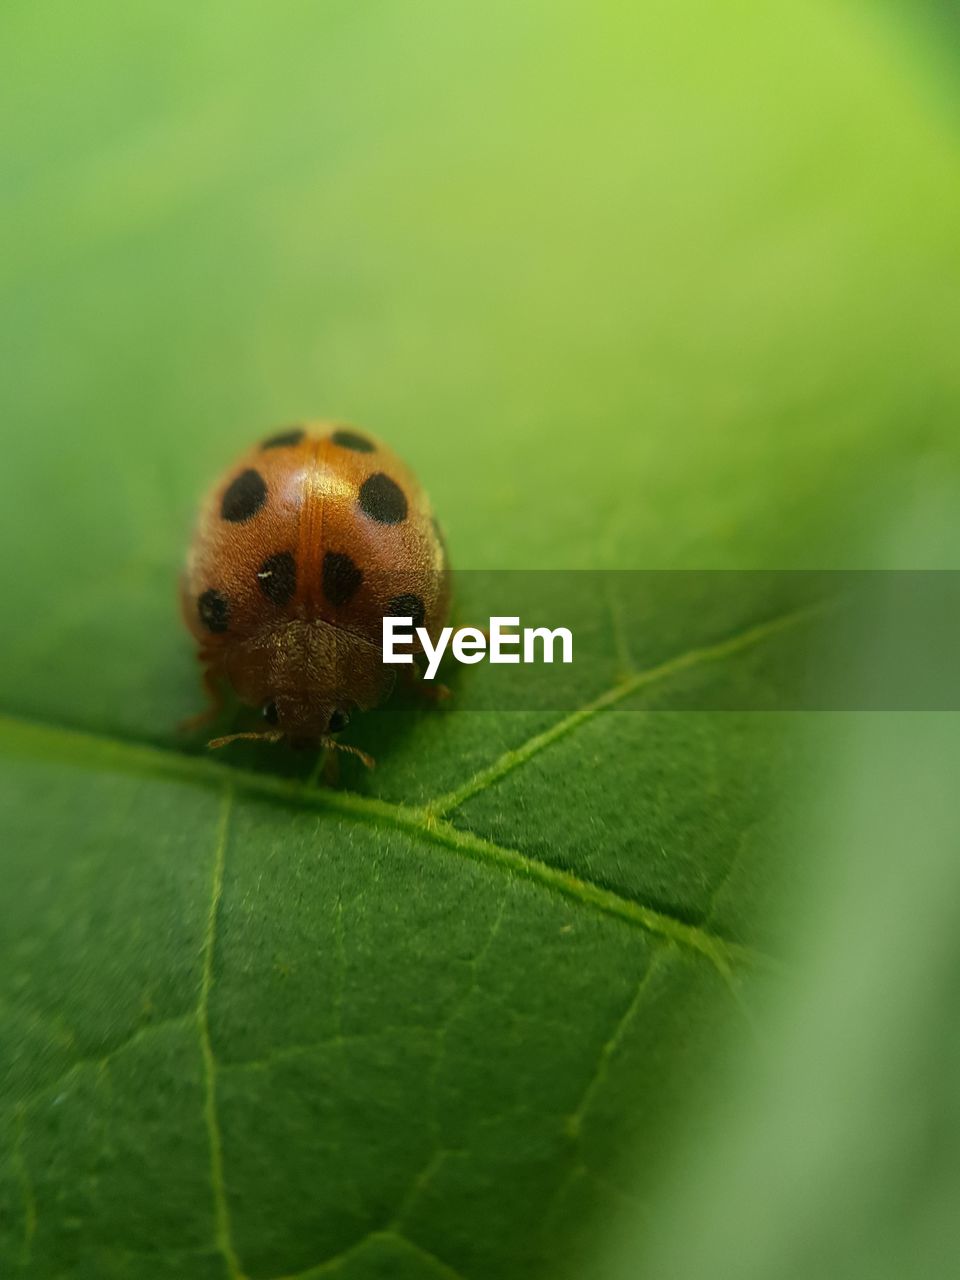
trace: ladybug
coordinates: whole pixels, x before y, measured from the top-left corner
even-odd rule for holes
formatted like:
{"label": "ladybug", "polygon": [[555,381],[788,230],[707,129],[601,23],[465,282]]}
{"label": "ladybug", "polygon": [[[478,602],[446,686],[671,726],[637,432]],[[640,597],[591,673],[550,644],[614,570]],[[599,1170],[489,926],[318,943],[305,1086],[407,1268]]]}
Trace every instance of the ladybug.
{"label": "ladybug", "polygon": [[333,740],[355,711],[373,709],[391,693],[396,671],[382,661],[382,617],[411,616],[414,628],[424,626],[433,643],[447,620],[449,597],[445,544],[428,500],[410,469],[375,437],[338,424],[318,423],[286,429],[258,443],[225,473],[204,499],[182,580],[182,610],[196,642],[211,707],[192,723],[214,717],[220,709],[221,684],[229,684],[243,703],[259,708],[266,726],[259,732],[236,733],[209,743],[214,748],[237,739],[288,740],[292,745],[338,747],[373,763],[364,753]]}

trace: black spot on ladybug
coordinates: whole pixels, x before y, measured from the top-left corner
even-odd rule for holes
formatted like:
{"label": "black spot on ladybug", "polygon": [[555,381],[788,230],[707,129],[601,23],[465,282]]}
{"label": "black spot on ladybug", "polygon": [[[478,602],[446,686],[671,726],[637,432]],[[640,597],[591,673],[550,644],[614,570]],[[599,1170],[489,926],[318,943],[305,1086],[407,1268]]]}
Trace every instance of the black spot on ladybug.
{"label": "black spot on ladybug", "polygon": [[294,428],[276,434],[263,441],[261,445],[261,450],[266,450],[297,445],[304,439],[305,431],[301,428]]}
{"label": "black spot on ladybug", "polygon": [[213,633],[222,633],[228,631],[229,607],[227,600],[216,590],[211,588],[202,593],[197,600],[198,613],[201,621],[207,629]]}
{"label": "black spot on ladybug", "polygon": [[405,593],[392,598],[389,602],[387,616],[394,617],[411,617],[415,628],[423,625],[425,620],[425,606],[423,600],[415,594]]}
{"label": "black spot on ladybug", "polygon": [[279,606],[287,604],[296,591],[296,561],[290,552],[280,552],[269,557],[261,566],[257,573],[257,578],[261,591],[270,601]]}
{"label": "black spot on ladybug", "polygon": [[373,474],[364,482],[359,491],[358,498],[361,509],[367,516],[382,524],[395,524],[403,521],[407,514],[407,500],[401,489],[384,473],[379,472]]}
{"label": "black spot on ladybug", "polygon": [[247,469],[233,480],[224,494],[221,506],[221,514],[223,519],[233,522],[244,522],[255,516],[265,503],[267,495],[267,486],[261,474],[253,469]]}
{"label": "black spot on ladybug", "polygon": [[375,444],[367,438],[360,434],[349,430],[337,430],[332,434],[331,439],[333,443],[341,447],[364,453],[369,453],[375,451]]}
{"label": "black spot on ladybug", "polygon": [[335,552],[327,552],[324,557],[322,575],[323,592],[328,601],[334,605],[345,605],[358,590],[363,580],[363,573],[348,555]]}

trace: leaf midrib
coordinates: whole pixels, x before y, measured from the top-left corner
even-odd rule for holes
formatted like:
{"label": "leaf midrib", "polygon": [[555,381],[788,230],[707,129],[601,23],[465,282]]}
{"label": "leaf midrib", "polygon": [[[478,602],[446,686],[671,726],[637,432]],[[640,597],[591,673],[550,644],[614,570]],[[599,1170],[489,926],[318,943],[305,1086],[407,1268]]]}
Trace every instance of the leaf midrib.
{"label": "leaf midrib", "polygon": [[742,964],[770,964],[768,956],[679,917],[453,825],[446,817],[474,796],[493,785],[547,747],[637,691],[691,668],[728,657],[820,615],[824,606],[815,604],[757,624],[713,645],[693,648],[644,671],[631,673],[613,687],[517,747],[506,752],[459,787],[417,808],[345,791],[322,790],[304,783],[221,764],[154,745],[0,713],[0,734],[31,749],[64,756],[88,764],[99,761],[114,768],[231,789],[278,800],[297,807],[320,808],[371,824],[386,823],[418,838],[515,875],[654,934],[669,938],[705,956],[729,983],[732,968]]}
{"label": "leaf midrib", "polygon": [[324,790],[268,774],[260,774],[158,747],[0,714],[0,735],[47,755],[54,754],[89,765],[98,762],[121,771],[169,778],[217,788],[232,786],[240,793],[281,801],[294,807],[329,811],[373,825],[387,824],[423,840],[508,871],[651,932],[667,936],[706,955],[724,973],[737,964],[771,963],[768,957],[664,911],[646,905],[512,849],[468,832],[432,815],[427,808],[413,807],[345,791]]}

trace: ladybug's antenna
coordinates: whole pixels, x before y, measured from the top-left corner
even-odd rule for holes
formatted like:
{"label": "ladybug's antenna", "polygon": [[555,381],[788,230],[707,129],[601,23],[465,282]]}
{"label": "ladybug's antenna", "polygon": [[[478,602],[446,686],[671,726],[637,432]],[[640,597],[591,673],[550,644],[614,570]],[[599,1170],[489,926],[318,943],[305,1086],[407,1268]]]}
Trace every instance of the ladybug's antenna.
{"label": "ladybug's antenna", "polygon": [[342,743],[331,737],[322,737],[318,740],[322,747],[340,751],[353,755],[360,759],[367,768],[371,770],[375,768],[375,761],[373,757],[353,745]]}
{"label": "ladybug's antenna", "polygon": [[[208,749],[218,749],[239,740],[260,741],[275,743],[282,741],[285,735],[278,730],[239,732],[213,739],[207,743]],[[320,746],[354,755],[369,769],[374,769],[375,759],[355,746],[339,742],[331,737],[322,737],[318,740]]]}
{"label": "ladybug's antenna", "polygon": [[272,731],[250,732],[240,732],[212,739],[207,743],[208,749],[218,749],[238,740],[255,740],[273,742],[280,742],[284,736],[280,731]]}

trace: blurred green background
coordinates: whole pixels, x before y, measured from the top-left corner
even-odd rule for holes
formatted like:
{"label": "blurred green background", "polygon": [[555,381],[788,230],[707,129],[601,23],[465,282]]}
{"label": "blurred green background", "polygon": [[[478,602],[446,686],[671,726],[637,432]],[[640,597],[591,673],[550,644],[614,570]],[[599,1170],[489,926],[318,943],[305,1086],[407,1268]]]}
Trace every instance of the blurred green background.
{"label": "blurred green background", "polygon": [[[625,1217],[592,1274],[623,1280],[642,1275],[787,1280],[814,1274],[834,1280],[904,1276],[925,1280],[952,1275],[960,1258],[960,1222],[955,1211],[960,1189],[960,1046],[957,1015],[960,814],[956,794],[960,717],[941,711],[833,716],[829,734],[823,734],[823,717],[814,717],[821,755],[788,843],[804,868],[802,889],[782,922],[789,963],[768,996],[755,1039],[742,1038],[739,1053],[686,1116],[645,1222]],[[943,685],[957,669],[957,629],[917,602],[910,621],[927,624],[926,640],[904,637],[902,601],[891,575],[881,575],[879,598],[861,610],[863,674],[889,662],[922,664]],[[957,488],[941,478],[927,482],[909,513],[893,517],[877,551],[900,569],[932,556],[957,561]]]}
{"label": "blurred green background", "polygon": [[[379,757],[375,776],[345,769],[346,795],[303,790],[285,753],[236,753],[211,766],[174,729],[197,705],[196,668],[176,611],[176,581],[198,495],[239,450],[277,424],[326,415],[358,422],[388,440],[419,472],[447,529],[454,566],[470,568],[792,568],[882,563],[873,531],[957,458],[960,178],[952,16],[946,10],[809,3],[523,3],[5,4],[2,9],[2,294],[5,624],[0,632],[0,1262],[4,1273],[41,1277],[502,1277],[590,1273],[599,1237],[619,1213],[647,1225],[675,1136],[739,1029],[783,936],[783,893],[806,869],[790,839],[813,746],[788,716],[647,713],[660,691],[637,682],[649,650],[680,656],[717,636],[682,600],[641,637],[622,635],[614,600],[603,623],[621,666],[620,704],[578,716],[412,714],[400,729],[374,717],[350,731]],[[753,629],[771,620],[766,600],[735,600],[733,649],[687,677],[709,689],[770,679],[790,646]]]}

